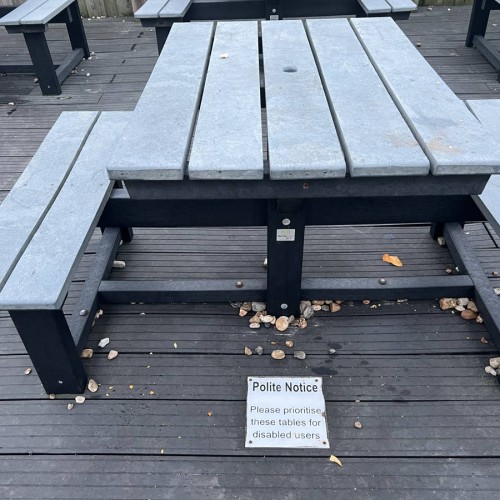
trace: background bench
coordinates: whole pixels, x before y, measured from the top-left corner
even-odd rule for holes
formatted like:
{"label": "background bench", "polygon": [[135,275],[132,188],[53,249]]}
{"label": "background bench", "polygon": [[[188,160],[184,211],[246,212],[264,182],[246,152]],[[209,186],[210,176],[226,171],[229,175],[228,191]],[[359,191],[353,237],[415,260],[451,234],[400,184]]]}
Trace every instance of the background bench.
{"label": "background bench", "polygon": [[[500,175],[492,175],[481,195],[474,197],[476,202],[481,209],[483,213],[498,235],[500,236]],[[500,142],[500,99],[488,99],[484,100],[472,100],[466,101],[467,105],[481,122],[483,126],[487,128],[496,140]]]}
{"label": "background bench", "polygon": [[121,238],[130,240],[130,233],[123,233],[118,229],[105,229],[91,273],[87,278],[84,289],[72,315],[67,320],[62,309],[73,274],[90,239],[113,185],[103,167],[114,144],[123,130],[128,113],[120,112],[102,113],[100,117],[96,112],[74,112],[62,114],[9,194],[0,206],[0,309],[8,310],[47,393],[80,393],[85,389],[87,378],[80,359],[80,351],[85,342],[97,309],[96,295],[99,283],[109,273]]}
{"label": "background bench", "polygon": [[135,12],[134,17],[139,19],[144,27],[155,27],[158,49],[160,53],[174,21],[175,22],[192,21],[250,19],[278,19],[299,17],[354,15],[362,17],[367,16],[390,16],[396,19],[407,19],[412,11],[416,10],[416,4],[411,0],[239,0],[147,0],[145,4]]}
{"label": "background bench", "polygon": [[[61,93],[61,84],[83,57],[87,58],[90,54],[77,0],[28,0],[0,19],[0,25],[4,26],[9,33],[23,33],[33,65],[0,65],[0,73],[14,72],[19,73],[34,72],[38,79],[43,95],[57,95]],[[50,23],[66,23],[72,50],[59,66],[55,66],[47,42],[45,34]]]}

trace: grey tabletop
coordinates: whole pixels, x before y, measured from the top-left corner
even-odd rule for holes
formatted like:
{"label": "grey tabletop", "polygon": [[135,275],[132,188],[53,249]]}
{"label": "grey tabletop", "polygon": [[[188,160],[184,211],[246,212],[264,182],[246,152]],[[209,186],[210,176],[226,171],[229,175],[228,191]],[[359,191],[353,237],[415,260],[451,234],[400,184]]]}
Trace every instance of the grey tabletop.
{"label": "grey tabletop", "polygon": [[179,23],[174,25],[150,79],[107,166],[110,179],[145,180],[218,179],[319,179],[323,178],[481,174],[500,173],[500,144],[491,137],[476,118],[424,59],[391,18],[369,18],[223,22],[215,23]]}

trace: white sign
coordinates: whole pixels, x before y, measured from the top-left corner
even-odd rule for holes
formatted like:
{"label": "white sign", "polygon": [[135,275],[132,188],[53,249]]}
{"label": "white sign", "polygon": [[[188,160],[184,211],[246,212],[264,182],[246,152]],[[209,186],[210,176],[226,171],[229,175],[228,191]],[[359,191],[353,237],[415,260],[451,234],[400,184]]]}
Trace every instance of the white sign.
{"label": "white sign", "polygon": [[245,447],[296,448],[329,448],[327,431],[325,403],[322,388],[322,377],[248,377],[246,438]]}
{"label": "white sign", "polygon": [[295,229],[278,229],[277,232],[277,236],[276,240],[279,242],[288,241],[295,241]]}

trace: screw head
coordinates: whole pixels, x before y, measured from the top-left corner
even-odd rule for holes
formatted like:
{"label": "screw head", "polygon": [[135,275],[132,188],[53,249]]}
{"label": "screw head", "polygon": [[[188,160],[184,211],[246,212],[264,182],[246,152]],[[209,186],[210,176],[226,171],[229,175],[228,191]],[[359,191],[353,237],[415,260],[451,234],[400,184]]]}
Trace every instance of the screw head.
{"label": "screw head", "polygon": [[235,285],[237,288],[241,288],[244,287],[244,283],[241,281],[236,281]]}
{"label": "screw head", "polygon": [[285,217],[282,221],[282,224],[285,226],[289,226],[291,223],[290,219],[286,218]]}
{"label": "screw head", "polygon": [[288,308],[288,304],[284,303],[282,304],[281,305],[281,309],[286,310]]}
{"label": "screw head", "polygon": [[275,12],[276,14],[276,10],[274,7],[272,10],[273,15]]}
{"label": "screw head", "polygon": [[386,285],[387,283],[385,279],[382,278],[378,280],[378,283],[381,285]]}
{"label": "screw head", "polygon": [[84,316],[88,315],[89,311],[85,309],[81,309],[83,310],[80,310],[79,314],[80,316]]}

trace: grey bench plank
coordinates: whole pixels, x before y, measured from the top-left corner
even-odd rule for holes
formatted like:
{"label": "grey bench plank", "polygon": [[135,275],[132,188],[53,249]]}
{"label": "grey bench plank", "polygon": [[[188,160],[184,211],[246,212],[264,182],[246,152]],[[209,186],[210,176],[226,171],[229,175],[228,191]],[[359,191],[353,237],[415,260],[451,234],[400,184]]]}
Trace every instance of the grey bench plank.
{"label": "grey bench plank", "polygon": [[417,5],[411,0],[386,0],[389,5],[390,5],[392,12],[409,12],[413,11],[417,9]]}
{"label": "grey bench plank", "polygon": [[262,21],[262,40],[264,52],[264,68],[268,131],[268,148],[270,171],[270,178],[275,179],[344,177],[346,169],[345,162],[328,104],[302,22],[297,20],[278,21]]}
{"label": "grey bench plank", "polygon": [[201,94],[203,78],[205,74],[213,28],[212,23],[175,23],[149,80],[108,166],[109,176],[114,179],[175,179],[179,180],[183,178],[188,149]]}
{"label": "grey bench plank", "polygon": [[134,13],[134,17],[143,19],[152,18],[150,19],[158,18],[160,12],[169,2],[169,0],[147,0],[145,4],[141,7]]}
{"label": "grey bench plank", "polygon": [[63,112],[47,135],[44,141],[8,195],[0,206],[0,289],[2,288],[13,268],[46,214],[64,181],[97,117],[97,112],[83,112],[71,113]]}
{"label": "grey bench plank", "polygon": [[7,26],[12,26],[19,25],[22,18],[27,15],[34,10],[36,10],[40,5],[40,0],[28,0],[23,3],[7,14],[0,19],[0,25]]}
{"label": "grey bench plank", "polygon": [[113,184],[109,179],[104,166],[109,157],[111,148],[123,130],[130,113],[125,112],[102,113],[58,195],[33,238],[21,257],[0,294],[0,307],[11,310],[29,309],[60,309],[71,281],[71,275],[86,247]]}
{"label": "grey bench plank", "polygon": [[192,0],[170,0],[160,12],[159,15],[160,18],[182,18],[186,13],[192,3]]}
{"label": "grey bench plank", "polygon": [[342,140],[349,170],[352,176],[414,175],[426,175],[429,171],[429,162],[371,64],[349,23],[346,19],[323,20],[317,19],[307,21],[312,46],[317,58],[331,106],[334,112],[337,130]]}
{"label": "grey bench plank", "polygon": [[243,21],[218,23],[213,46],[189,162],[189,178],[194,179],[263,179],[263,159],[260,90],[258,36],[258,22]]}
{"label": "grey bench plank", "polygon": [[20,24],[46,24],[54,17],[75,1],[76,0],[47,0],[40,4],[38,8],[33,10],[21,18]]}
{"label": "grey bench plank", "polygon": [[[493,175],[490,178],[483,192],[478,196],[474,196],[475,201],[481,209],[483,213],[495,230],[498,235],[500,235],[500,175]],[[500,142],[500,99],[486,99],[484,100],[470,100],[466,101],[467,105],[482,124],[486,128],[493,139]]]}
{"label": "grey bench plank", "polygon": [[384,0],[358,0],[358,1],[366,14],[374,14],[391,13],[391,6]]}
{"label": "grey bench plank", "polygon": [[500,172],[500,145],[487,136],[483,128],[470,112],[426,61],[398,27],[390,18],[355,18],[350,20],[375,67],[413,132],[431,161],[431,170],[434,175],[496,173]]}

